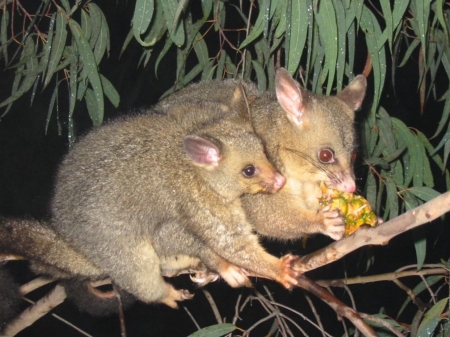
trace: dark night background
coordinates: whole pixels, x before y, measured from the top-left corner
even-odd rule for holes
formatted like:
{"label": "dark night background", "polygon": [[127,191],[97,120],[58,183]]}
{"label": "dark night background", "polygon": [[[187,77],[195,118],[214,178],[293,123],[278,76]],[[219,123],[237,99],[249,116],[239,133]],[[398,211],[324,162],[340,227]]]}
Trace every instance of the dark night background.
{"label": "dark night background", "polygon": [[[31,107],[29,95],[16,102],[10,112],[0,119],[0,214],[4,216],[28,216],[43,219],[49,216],[48,206],[51,195],[55,169],[68,147],[67,136],[64,130],[59,136],[55,113],[53,114],[48,133],[44,133],[46,116],[51,93],[51,87],[37,95]],[[175,76],[175,59],[167,57],[159,67],[157,79],[151,64],[156,56],[152,56],[147,68],[136,68],[142,49],[133,41],[119,61],[119,53],[129,28],[134,6],[134,1],[95,0],[104,12],[110,26],[111,38],[111,55],[101,63],[101,72],[115,85],[121,96],[121,107],[117,110],[108,104],[106,108],[106,120],[138,108],[151,105],[173,84]],[[179,311],[160,305],[146,305],[138,303],[124,313],[128,336],[185,336],[196,331],[196,327],[183,307],[191,312],[201,327],[217,323],[210,307],[201,290],[196,288],[187,277],[182,276],[171,281],[177,286],[189,289],[196,294],[194,300],[181,303]],[[307,274],[314,280],[345,277],[346,267],[352,272],[351,276],[392,272],[397,268],[417,262],[410,232],[391,240],[388,246],[365,248],[350,254],[340,261]],[[434,109],[434,102],[428,102],[423,116],[418,112],[419,99],[410,77],[403,74],[417,73],[417,64],[410,64],[406,67],[397,70],[395,97],[388,78],[382,104],[388,112],[403,120],[408,126],[416,127],[431,137],[441,116],[433,111],[440,112],[443,108]],[[372,314],[384,307],[387,314],[395,316],[406,296],[392,281],[370,284],[351,286],[358,310]],[[120,336],[120,327],[118,317],[94,318],[80,312],[67,301],[52,311],[93,336]],[[289,292],[273,282],[257,280],[254,288],[264,294],[263,284],[268,287],[276,301],[311,316],[311,310],[304,297],[303,290],[297,289]],[[221,314],[229,322],[233,319],[237,297],[241,294],[250,294],[249,289],[230,289],[223,281],[208,285],[206,289],[211,292]],[[449,258],[448,239],[450,235],[449,226],[437,226],[429,225],[422,228],[428,238],[428,248],[427,263]],[[18,335],[19,337],[32,336],[81,336],[81,334],[48,314]],[[281,255],[289,251],[298,254],[305,254],[332,242],[328,238],[317,236],[308,241],[304,250],[299,242],[283,243],[263,242],[273,254]],[[342,335],[342,327],[334,311],[313,298],[315,304],[327,331]],[[266,315],[258,303],[249,304],[237,323],[239,327],[247,328]],[[90,119],[80,103],[74,117],[78,135],[87,132],[90,126]],[[24,282],[34,278],[26,269],[26,262],[10,262],[7,266],[19,281]],[[0,101],[8,97],[14,74],[12,70],[6,70],[0,74]],[[349,304],[350,300],[343,289],[333,288],[334,294]],[[410,306],[403,316],[408,323],[415,312]],[[366,258],[370,254],[374,255],[373,265],[366,272]],[[52,287],[46,287],[41,291],[36,292],[29,296],[35,300]],[[360,55],[357,64],[361,71],[366,57],[365,52]],[[309,325],[293,314],[288,314],[305,327]],[[64,102],[60,102],[61,120],[64,124]],[[266,323],[260,334],[267,332],[271,323]],[[443,192],[444,184],[437,183],[436,189]],[[414,280],[402,280],[412,288]],[[360,114],[361,120],[367,112],[367,107]],[[316,335],[318,330],[311,328],[311,336]],[[370,106],[370,96],[364,106]],[[357,165],[356,174],[363,169]]]}

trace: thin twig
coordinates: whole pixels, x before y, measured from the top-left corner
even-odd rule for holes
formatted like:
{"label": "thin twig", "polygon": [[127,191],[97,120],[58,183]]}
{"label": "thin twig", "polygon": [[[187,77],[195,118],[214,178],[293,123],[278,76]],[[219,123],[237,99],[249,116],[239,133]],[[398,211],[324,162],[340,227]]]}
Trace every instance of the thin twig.
{"label": "thin twig", "polygon": [[216,319],[219,324],[223,323],[223,321],[217,306],[213,298],[210,293],[210,292],[205,289],[202,289],[202,290],[212,309]]}

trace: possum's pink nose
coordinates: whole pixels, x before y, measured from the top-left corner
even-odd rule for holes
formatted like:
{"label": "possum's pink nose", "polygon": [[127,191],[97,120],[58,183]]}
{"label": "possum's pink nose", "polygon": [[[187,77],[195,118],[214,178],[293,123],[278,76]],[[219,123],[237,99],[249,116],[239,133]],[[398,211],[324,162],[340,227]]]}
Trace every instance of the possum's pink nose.
{"label": "possum's pink nose", "polygon": [[285,177],[279,173],[275,173],[274,181],[275,179],[275,181],[273,185],[273,190],[270,192],[274,193],[281,189],[284,185],[285,185],[286,181]]}

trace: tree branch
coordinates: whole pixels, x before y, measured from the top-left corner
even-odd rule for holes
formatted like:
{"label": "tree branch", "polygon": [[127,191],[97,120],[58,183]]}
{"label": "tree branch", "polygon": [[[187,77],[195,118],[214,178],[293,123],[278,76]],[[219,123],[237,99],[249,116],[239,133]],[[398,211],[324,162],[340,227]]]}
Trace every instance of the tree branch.
{"label": "tree branch", "polygon": [[303,273],[320,267],[333,262],[361,247],[371,245],[385,245],[394,237],[409,230],[430,222],[449,211],[450,211],[450,192],[446,192],[424,204],[413,209],[393,219],[375,227],[361,227],[353,234],[341,240],[335,242],[324,248],[307,255],[301,257],[292,263],[292,268]]}

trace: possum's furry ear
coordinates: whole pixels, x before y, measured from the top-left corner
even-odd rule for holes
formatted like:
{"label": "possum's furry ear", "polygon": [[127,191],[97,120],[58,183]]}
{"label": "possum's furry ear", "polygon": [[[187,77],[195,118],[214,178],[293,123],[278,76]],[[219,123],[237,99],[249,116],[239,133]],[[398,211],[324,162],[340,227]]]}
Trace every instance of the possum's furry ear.
{"label": "possum's furry ear", "polygon": [[[96,317],[108,316],[118,313],[119,304],[118,299],[110,285],[108,285],[108,290],[104,291],[93,287],[89,281],[82,281],[78,279],[70,279],[62,283],[65,288],[68,300],[74,304],[80,311]],[[136,298],[129,293],[116,287],[116,291],[119,291],[123,309],[126,309],[136,302]]]}
{"label": "possum's furry ear", "polygon": [[15,282],[15,281],[6,268],[0,268],[0,330],[14,317],[19,314],[21,301],[22,301],[20,292],[19,291],[19,284]]}

